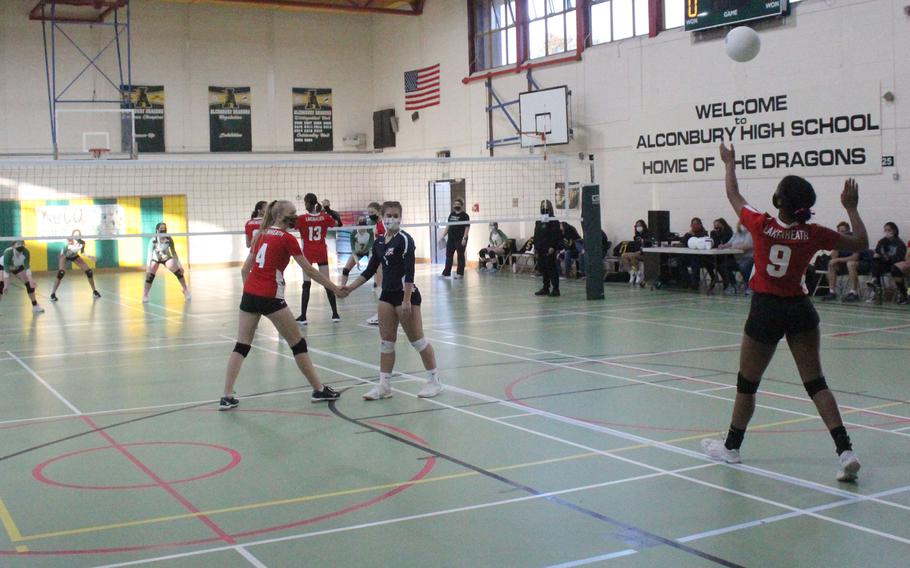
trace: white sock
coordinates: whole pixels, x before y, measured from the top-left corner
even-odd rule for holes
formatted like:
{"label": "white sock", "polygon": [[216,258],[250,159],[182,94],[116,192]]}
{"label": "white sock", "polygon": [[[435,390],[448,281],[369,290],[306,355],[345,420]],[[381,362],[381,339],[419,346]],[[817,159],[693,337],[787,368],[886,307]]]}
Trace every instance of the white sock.
{"label": "white sock", "polygon": [[392,373],[388,373],[380,372],[379,376],[380,380],[380,383],[389,383],[392,375]]}
{"label": "white sock", "polygon": [[429,376],[429,381],[432,382],[439,382],[438,372],[437,369],[431,369],[433,370],[428,370],[427,372]]}

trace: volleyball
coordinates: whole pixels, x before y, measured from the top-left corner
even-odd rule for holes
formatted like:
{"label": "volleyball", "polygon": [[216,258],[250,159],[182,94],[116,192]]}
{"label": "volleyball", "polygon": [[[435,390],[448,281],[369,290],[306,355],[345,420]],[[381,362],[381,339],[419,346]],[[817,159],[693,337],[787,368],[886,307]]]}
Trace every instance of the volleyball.
{"label": "volleyball", "polygon": [[725,40],[725,49],[728,56],[732,59],[738,62],[747,62],[755,58],[760,51],[761,43],[759,36],[752,28],[745,26],[740,26],[734,28],[727,33]]}

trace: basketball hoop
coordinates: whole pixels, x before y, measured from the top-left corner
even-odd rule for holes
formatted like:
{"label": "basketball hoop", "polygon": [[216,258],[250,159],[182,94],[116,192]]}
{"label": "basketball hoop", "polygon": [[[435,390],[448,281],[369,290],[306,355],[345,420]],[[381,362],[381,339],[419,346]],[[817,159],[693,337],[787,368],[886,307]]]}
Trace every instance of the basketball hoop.
{"label": "basketball hoop", "polygon": [[533,144],[528,145],[531,153],[534,154],[534,147],[541,147],[543,151],[543,159],[546,161],[548,157],[547,148],[547,134],[544,132],[531,131],[527,132],[521,132],[519,136],[536,139]]}
{"label": "basketball hoop", "polygon": [[108,148],[102,148],[90,148],[89,151],[91,154],[93,159],[106,159],[107,155],[111,150]]}

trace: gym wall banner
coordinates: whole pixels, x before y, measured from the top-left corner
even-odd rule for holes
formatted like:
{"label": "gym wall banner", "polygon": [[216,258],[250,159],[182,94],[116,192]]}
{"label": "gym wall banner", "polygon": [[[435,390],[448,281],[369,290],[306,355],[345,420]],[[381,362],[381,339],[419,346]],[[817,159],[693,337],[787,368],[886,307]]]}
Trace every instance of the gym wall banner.
{"label": "gym wall banner", "polygon": [[210,143],[210,152],[252,152],[251,117],[251,87],[225,87],[209,86]]}
{"label": "gym wall banner", "polygon": [[736,147],[737,174],[741,179],[774,178],[787,174],[807,176],[849,176],[880,173],[882,169],[882,121],[880,85],[876,83],[840,84],[834,87],[791,91],[786,89],[754,91],[731,96],[708,97],[648,113],[634,123],[630,142],[635,152],[635,180],[640,183],[718,180],[724,179],[724,167],[720,160],[718,149],[721,142]]}
{"label": "gym wall banner", "polygon": [[132,85],[128,86],[122,86],[122,92],[129,93],[130,107],[134,109],[134,127],[138,150],[144,153],[165,152],[165,98],[164,85]]}
{"label": "gym wall banner", "polygon": [[293,122],[293,151],[333,151],[332,89],[319,88],[292,88],[293,102],[292,118]]}

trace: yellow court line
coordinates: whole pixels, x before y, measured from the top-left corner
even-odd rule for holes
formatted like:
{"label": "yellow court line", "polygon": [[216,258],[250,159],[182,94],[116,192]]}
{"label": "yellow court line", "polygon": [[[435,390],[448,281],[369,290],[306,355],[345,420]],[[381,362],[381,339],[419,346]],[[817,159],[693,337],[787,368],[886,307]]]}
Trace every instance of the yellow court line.
{"label": "yellow court line", "polygon": [[[29,541],[99,532],[167,522],[239,512],[285,505],[292,505],[317,500],[414,485],[426,484],[480,475],[480,472],[469,471],[415,480],[397,482],[277,500],[254,503],[204,511],[92,526],[25,536],[21,536],[13,523],[14,534],[7,526],[7,530],[14,542]],[[606,457],[600,452],[585,452],[561,457],[496,467],[487,469],[493,473],[600,456]],[[749,427],[753,430],[793,424],[820,419],[817,415],[773,422]],[[861,409],[845,410],[843,415],[907,404],[903,401],[886,403]],[[653,447],[654,443],[642,443],[602,451],[608,453],[616,453]],[[660,441],[659,444],[672,444],[704,438],[708,434],[701,433],[693,435]],[[6,526],[6,519],[13,521],[0,500],[0,514]]]}
{"label": "yellow court line", "polygon": [[9,537],[12,542],[21,542],[23,538],[8,509],[2,499],[0,497],[0,519]]}

